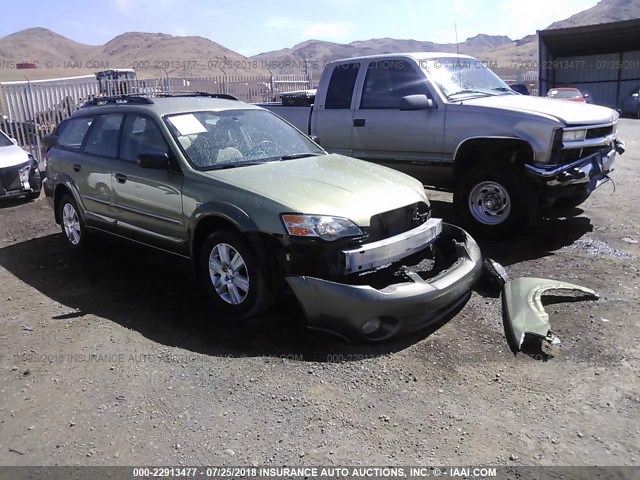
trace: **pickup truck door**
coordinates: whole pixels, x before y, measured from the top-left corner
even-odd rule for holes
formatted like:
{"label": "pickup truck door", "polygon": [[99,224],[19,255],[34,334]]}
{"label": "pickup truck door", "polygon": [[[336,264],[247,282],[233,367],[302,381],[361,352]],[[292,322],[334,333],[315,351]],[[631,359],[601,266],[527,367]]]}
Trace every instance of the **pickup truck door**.
{"label": "pickup truck door", "polygon": [[137,163],[138,156],[142,153],[170,153],[170,148],[162,132],[154,119],[141,114],[128,114],[124,122],[119,160],[113,164],[113,184],[118,233],[138,241],[179,253],[184,253],[187,244],[186,240],[187,234],[183,218],[182,197],[183,174],[171,168],[153,169],[140,167]]}
{"label": "pickup truck door", "polygon": [[316,103],[313,108],[311,129],[311,133],[317,137],[321,146],[332,153],[338,153],[351,156],[353,151],[352,138],[352,126],[355,100],[354,95],[356,82],[360,68],[360,62],[336,64],[332,70],[328,70],[322,75],[330,75],[328,85],[320,83],[327,86],[316,95]]}
{"label": "pickup truck door", "polygon": [[[425,167],[442,167],[445,118],[445,108],[430,91],[425,74],[407,59],[387,59],[385,60],[371,60],[366,67],[366,75],[357,99],[357,107],[354,111],[353,124],[353,156],[381,163],[419,177],[424,175]],[[399,105],[402,96],[423,94],[433,101],[433,108],[420,110],[400,110]],[[433,171],[427,177],[433,176]],[[423,173],[418,176],[416,172]]]}

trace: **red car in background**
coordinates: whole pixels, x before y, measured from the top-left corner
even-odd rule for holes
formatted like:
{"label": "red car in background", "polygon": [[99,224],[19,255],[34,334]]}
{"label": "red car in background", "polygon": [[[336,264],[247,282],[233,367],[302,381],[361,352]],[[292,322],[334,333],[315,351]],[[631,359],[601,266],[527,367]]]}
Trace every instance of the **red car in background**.
{"label": "red car in background", "polygon": [[587,103],[582,93],[576,88],[563,87],[561,88],[553,88],[548,91],[547,96],[549,98],[562,100],[571,101],[582,103]]}

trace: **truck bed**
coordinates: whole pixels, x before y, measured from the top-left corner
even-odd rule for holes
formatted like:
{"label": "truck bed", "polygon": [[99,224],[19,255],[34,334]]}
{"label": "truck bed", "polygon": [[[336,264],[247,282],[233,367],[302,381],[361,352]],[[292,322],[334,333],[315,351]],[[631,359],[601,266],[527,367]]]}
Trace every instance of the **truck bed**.
{"label": "truck bed", "polygon": [[257,103],[257,105],[271,111],[284,119],[306,134],[309,134],[309,124],[312,106],[287,106],[277,102],[268,102],[266,103]]}

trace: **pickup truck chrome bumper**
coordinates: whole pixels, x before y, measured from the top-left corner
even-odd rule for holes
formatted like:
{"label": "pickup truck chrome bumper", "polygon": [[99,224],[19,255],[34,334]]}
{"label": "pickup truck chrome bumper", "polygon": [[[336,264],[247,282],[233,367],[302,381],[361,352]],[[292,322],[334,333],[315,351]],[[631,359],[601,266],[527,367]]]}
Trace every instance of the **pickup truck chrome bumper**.
{"label": "pickup truck chrome bumper", "polygon": [[474,284],[481,274],[482,256],[478,244],[463,230],[450,224],[442,224],[442,234],[434,241],[450,267],[438,273],[435,277],[425,280],[416,273],[407,273],[411,280],[389,285],[379,290],[368,285],[351,285],[305,276],[288,276],[286,280],[301,304],[307,318],[307,326],[312,329],[328,331],[348,339],[361,339],[369,341],[380,341],[402,334],[417,332],[449,315],[465,304],[469,297]]}
{"label": "pickup truck chrome bumper", "polygon": [[614,162],[617,153],[622,154],[625,150],[624,142],[616,140],[607,153],[598,152],[565,165],[555,166],[538,166],[527,164],[525,166],[529,172],[541,178],[547,185],[552,187],[584,184],[589,190],[593,190],[609,173]]}
{"label": "pickup truck chrome bumper", "polygon": [[413,229],[389,238],[363,245],[356,249],[342,251],[345,273],[362,272],[398,261],[431,245],[442,232],[442,219],[432,218],[423,224]]}

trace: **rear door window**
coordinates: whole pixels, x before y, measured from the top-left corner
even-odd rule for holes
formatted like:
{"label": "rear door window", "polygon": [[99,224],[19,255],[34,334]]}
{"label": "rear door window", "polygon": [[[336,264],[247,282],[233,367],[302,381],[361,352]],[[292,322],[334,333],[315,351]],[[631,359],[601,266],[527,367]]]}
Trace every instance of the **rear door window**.
{"label": "rear door window", "polygon": [[124,115],[122,114],[108,114],[97,116],[92,127],[89,132],[85,143],[84,152],[88,154],[105,157],[116,158],[118,154],[118,147],[120,132],[120,128]]}
{"label": "rear door window", "polygon": [[355,85],[359,70],[359,63],[351,63],[336,66],[332,73],[327,92],[325,104],[325,109],[350,109]]}

